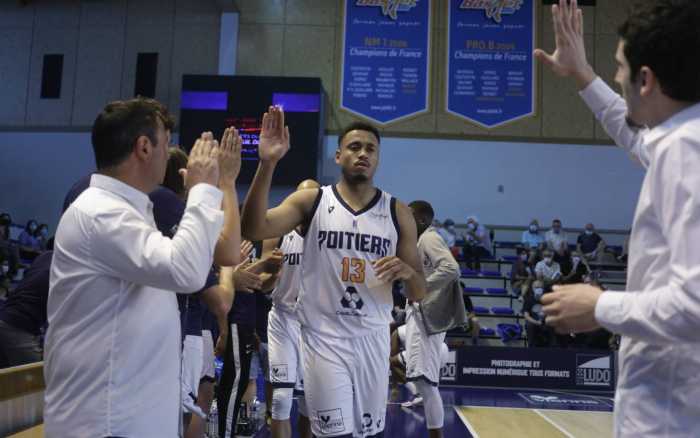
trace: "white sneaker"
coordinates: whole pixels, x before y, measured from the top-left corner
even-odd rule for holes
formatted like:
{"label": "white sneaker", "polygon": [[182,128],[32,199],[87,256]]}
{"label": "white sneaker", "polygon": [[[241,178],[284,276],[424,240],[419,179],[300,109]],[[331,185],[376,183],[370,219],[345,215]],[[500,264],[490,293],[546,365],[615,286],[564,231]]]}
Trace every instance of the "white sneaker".
{"label": "white sneaker", "polygon": [[422,397],[419,396],[401,404],[402,407],[406,408],[410,408],[422,405],[423,401]]}

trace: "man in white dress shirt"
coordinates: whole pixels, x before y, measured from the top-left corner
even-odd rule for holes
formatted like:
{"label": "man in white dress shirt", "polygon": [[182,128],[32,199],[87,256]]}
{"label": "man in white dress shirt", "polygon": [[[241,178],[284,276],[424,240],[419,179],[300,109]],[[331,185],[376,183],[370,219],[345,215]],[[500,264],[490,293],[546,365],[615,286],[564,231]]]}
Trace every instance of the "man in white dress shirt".
{"label": "man in white dress shirt", "polygon": [[561,332],[586,332],[602,326],[622,336],[615,414],[615,434],[619,437],[695,437],[700,429],[700,294],[700,101],[700,3],[696,0],[648,0],[639,4],[619,30],[620,40],[616,56],[618,68],[615,80],[621,86],[623,98],[616,94],[597,76],[586,60],[581,12],[573,0],[570,6],[563,1],[553,8],[557,51],[550,55],[538,49],[535,55],[559,75],[573,77],[577,83],[581,96],[611,137],[646,169],[634,219],[630,244],[627,292],[608,292],[586,285],[562,286],[542,298],[548,323]]}
{"label": "man in white dress shirt", "polygon": [[190,189],[185,213],[172,240],[165,237],[155,228],[152,205],[147,195],[163,181],[168,157],[168,148],[173,121],[164,106],[153,100],[139,98],[109,103],[96,119],[91,133],[98,172],[92,176],[90,186],[71,205],[64,214],[57,229],[47,310],[49,327],[46,338],[45,371],[46,385],[44,417],[46,437],[174,437],[180,435],[180,324],[175,293],[192,293],[202,288],[212,264],[214,250],[224,219],[221,209],[222,193],[216,186],[219,178],[218,145],[209,134],[199,139],[192,150],[185,173],[186,185]]}

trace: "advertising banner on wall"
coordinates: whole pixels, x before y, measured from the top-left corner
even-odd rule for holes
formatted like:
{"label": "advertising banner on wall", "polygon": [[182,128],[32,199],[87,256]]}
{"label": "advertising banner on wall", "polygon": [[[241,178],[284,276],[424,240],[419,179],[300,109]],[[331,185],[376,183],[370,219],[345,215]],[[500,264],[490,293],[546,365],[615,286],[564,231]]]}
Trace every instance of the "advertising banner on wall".
{"label": "advertising banner on wall", "polygon": [[429,87],[431,0],[344,0],[344,21],[340,104],[341,108],[381,124],[385,124],[428,111]]}
{"label": "advertising banner on wall", "polygon": [[612,392],[616,383],[616,360],[614,352],[590,350],[546,348],[522,348],[473,346],[451,351],[446,364],[442,367],[441,383],[448,384],[470,386],[528,388]]}
{"label": "advertising banner on wall", "polygon": [[448,63],[446,83],[447,101],[447,112],[487,128],[491,128],[535,114],[535,68],[533,53],[535,41],[535,0],[448,0],[448,38],[447,51]]}

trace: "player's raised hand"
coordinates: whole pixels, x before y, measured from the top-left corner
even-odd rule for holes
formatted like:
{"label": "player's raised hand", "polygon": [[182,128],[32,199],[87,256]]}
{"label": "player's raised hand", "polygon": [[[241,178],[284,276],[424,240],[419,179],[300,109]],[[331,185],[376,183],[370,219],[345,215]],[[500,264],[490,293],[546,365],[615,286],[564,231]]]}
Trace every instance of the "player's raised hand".
{"label": "player's raised hand", "polygon": [[219,157],[220,179],[220,183],[225,186],[230,186],[234,184],[239,174],[241,166],[241,150],[242,140],[236,127],[230,127],[225,130],[221,140]]}
{"label": "player's raised hand", "polygon": [[259,157],[261,161],[275,163],[281,159],[288,151],[290,144],[289,130],[285,123],[284,110],[280,107],[274,106],[270,106],[267,112],[263,116],[262,126],[259,143]]}
{"label": "player's raised hand", "polygon": [[560,0],[558,5],[552,5],[552,12],[556,49],[551,55],[539,48],[534,51],[535,57],[545,65],[549,66],[555,74],[564,77],[574,76],[581,89],[589,84],[597,76],[587,61],[583,33],[583,13],[577,6],[577,0],[571,0],[570,5],[567,0]]}
{"label": "player's raised hand", "polygon": [[416,273],[414,269],[398,257],[394,256],[387,256],[373,262],[373,269],[374,267],[376,277],[383,282],[391,283],[397,280],[410,280]]}
{"label": "player's raised hand", "polygon": [[183,177],[185,186],[188,190],[200,183],[205,183],[217,186],[219,179],[219,166],[218,161],[219,149],[218,142],[214,140],[211,132],[204,132],[195,143],[189,155],[187,169],[181,169],[180,173]]}

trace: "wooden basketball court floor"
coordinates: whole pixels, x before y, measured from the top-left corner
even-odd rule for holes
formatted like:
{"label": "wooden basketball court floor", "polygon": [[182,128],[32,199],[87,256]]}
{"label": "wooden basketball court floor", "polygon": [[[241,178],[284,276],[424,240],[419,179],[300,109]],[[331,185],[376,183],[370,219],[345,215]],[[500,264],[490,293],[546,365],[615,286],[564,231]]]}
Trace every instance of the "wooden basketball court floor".
{"label": "wooden basketball court floor", "polygon": [[[609,397],[540,390],[517,390],[453,387],[441,387],[440,391],[444,401],[445,421],[443,430],[445,438],[609,438],[613,437],[612,401]],[[396,400],[390,401],[387,407],[385,438],[427,437],[423,407],[403,408],[400,402],[407,399],[407,393],[403,390]],[[43,436],[43,428],[41,425],[11,437],[15,438],[39,438]],[[269,428],[263,427],[254,438],[270,438]],[[293,436],[298,437],[296,430],[296,405],[295,401],[292,414]]]}

